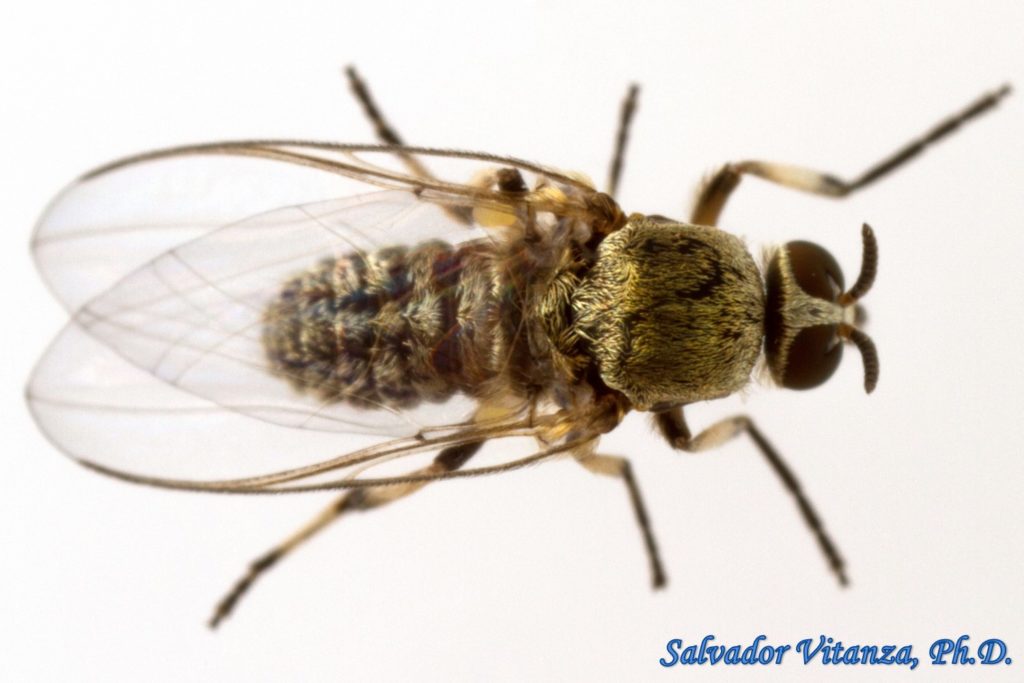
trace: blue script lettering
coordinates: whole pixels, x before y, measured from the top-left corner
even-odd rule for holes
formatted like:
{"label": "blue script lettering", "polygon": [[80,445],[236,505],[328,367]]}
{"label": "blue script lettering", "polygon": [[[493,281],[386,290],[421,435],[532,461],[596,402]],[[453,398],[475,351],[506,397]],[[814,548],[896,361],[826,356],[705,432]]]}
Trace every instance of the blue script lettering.
{"label": "blue script lettering", "polygon": [[679,651],[682,646],[682,639],[672,639],[667,643],[666,648],[668,652],[672,657],[671,661],[664,658],[660,658],[659,663],[664,667],[670,667],[678,663],[679,659]]}
{"label": "blue script lettering", "polygon": [[920,661],[912,655],[912,646],[905,645],[898,648],[894,645],[865,645],[844,646],[843,642],[821,635],[816,644],[809,638],[797,642],[796,651],[802,653],[804,665],[819,657],[821,664],[846,665],[866,664],[873,665],[890,665],[894,664],[908,666],[914,670]]}
{"label": "blue script lettering", "polygon": [[978,648],[978,655],[982,664],[996,664],[1002,662],[1006,656],[1006,644],[1000,639],[993,638],[983,641]]}
{"label": "blue script lettering", "polygon": [[784,653],[791,649],[790,645],[771,646],[763,642],[768,638],[763,634],[757,636],[751,644],[745,648],[739,645],[728,646],[711,644],[715,639],[715,635],[709,634],[702,639],[699,646],[695,644],[684,647],[683,639],[673,639],[667,642],[666,647],[669,657],[659,658],[659,663],[665,668],[677,665],[698,665],[723,663],[727,665],[758,665],[781,664]]}
{"label": "blue script lettering", "polygon": [[[707,663],[709,658],[707,652],[708,644],[715,638],[714,635],[709,634],[702,639],[698,659],[700,664],[704,664]],[[711,663],[714,664],[716,660],[713,657]],[[719,648],[713,648],[713,650],[717,650]]]}
{"label": "blue script lettering", "polygon": [[969,650],[965,642],[969,640],[969,635],[965,634],[959,637],[955,642],[949,639],[940,639],[935,641],[929,649],[929,655],[933,665],[947,665],[946,656],[952,654],[948,663],[956,665],[959,664],[973,664],[974,660],[969,657]]}
{"label": "blue script lettering", "polygon": [[811,639],[804,639],[797,643],[795,651],[803,653],[803,662],[806,666],[822,649],[826,643],[826,639],[824,635],[821,635],[818,645],[812,650],[811,647]]}

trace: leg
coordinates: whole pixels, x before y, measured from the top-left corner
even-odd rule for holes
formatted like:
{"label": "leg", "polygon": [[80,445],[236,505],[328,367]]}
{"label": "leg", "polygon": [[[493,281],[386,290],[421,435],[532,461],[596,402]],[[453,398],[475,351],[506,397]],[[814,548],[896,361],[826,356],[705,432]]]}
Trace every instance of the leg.
{"label": "leg", "polygon": [[[215,629],[223,619],[230,615],[239,600],[249,589],[256,579],[298,546],[348,511],[362,511],[372,509],[406,496],[423,487],[426,481],[405,484],[352,490],[346,493],[288,539],[251,563],[247,571],[236,583],[231,590],[217,605],[208,625]],[[460,468],[479,450],[483,442],[476,442],[450,447],[441,451],[431,464],[418,472],[422,473],[435,473],[453,471]]]}
{"label": "leg", "polygon": [[610,167],[607,193],[614,198],[616,194],[621,174],[630,125],[635,112],[639,87],[635,84],[631,84],[626,96],[621,106],[619,123],[613,156]]}
{"label": "leg", "polygon": [[643,536],[652,574],[652,585],[655,589],[663,587],[667,583],[657,546],[640,492],[632,473],[631,466],[627,459],[620,457],[596,454],[589,454],[579,459],[579,462],[591,472],[621,478],[626,485],[638,524]]}
{"label": "leg", "polygon": [[[386,120],[373,99],[368,88],[353,66],[348,66],[345,71],[353,94],[362,107],[365,114],[374,128],[378,139],[384,144],[388,145],[401,146],[405,144],[393,127]],[[436,179],[424,165],[415,157],[397,150],[396,154],[414,177],[432,180]]]}
{"label": "leg", "polygon": [[656,414],[657,423],[663,435],[673,447],[693,453],[709,450],[715,448],[745,432],[750,436],[795,500],[806,523],[814,535],[831,568],[842,586],[848,585],[844,562],[835,545],[825,530],[820,518],[803,492],[799,482],[777,452],[747,416],[738,416],[727,418],[710,426],[692,438],[683,416],[682,407]]}
{"label": "leg", "polygon": [[691,222],[703,225],[716,225],[720,214],[729,196],[738,184],[743,174],[753,175],[777,184],[803,191],[833,197],[844,197],[866,186],[900,167],[923,152],[925,148],[952,133],[963,124],[996,106],[1011,91],[1008,85],[982,97],[960,112],[949,117],[919,138],[909,143],[873,166],[851,181],[845,181],[835,176],[799,167],[755,161],[747,161],[728,164],[708,180],[699,191],[697,201],[691,216]]}

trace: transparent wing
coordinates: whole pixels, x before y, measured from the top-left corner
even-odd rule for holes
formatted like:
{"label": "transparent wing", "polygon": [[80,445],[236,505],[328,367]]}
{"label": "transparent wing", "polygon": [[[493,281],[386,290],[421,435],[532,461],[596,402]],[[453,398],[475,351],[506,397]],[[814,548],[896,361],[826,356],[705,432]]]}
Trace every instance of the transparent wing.
{"label": "transparent wing", "polygon": [[[35,234],[34,251],[41,272],[73,318],[37,366],[28,390],[30,407],[43,430],[64,452],[99,470],[145,483],[206,490],[261,491],[298,479],[305,481],[320,474],[378,465],[471,439],[535,435],[537,415],[527,428],[515,412],[485,423],[473,419],[478,403],[464,396],[399,411],[384,405],[358,407],[294,390],[280,373],[271,372],[261,338],[264,312],[288,279],[323,262],[435,238],[451,244],[488,239],[488,231],[473,226],[474,209],[513,213],[528,203],[537,211],[588,219],[587,184],[523,162],[484,155],[402,148],[460,166],[460,177],[471,177],[482,160],[520,169],[540,191],[514,197],[480,186],[409,177],[397,169],[392,147],[252,142],[173,149],[124,160],[89,173],[62,193],[43,215]],[[339,200],[299,204],[304,197],[362,193]],[[231,223],[263,208],[283,203],[292,205]],[[381,434],[408,438],[381,443]],[[381,186],[399,189],[364,193]]]}
{"label": "transparent wing", "polygon": [[150,163],[139,163],[80,179],[66,188],[52,201],[37,224],[31,247],[41,275],[68,311],[73,312],[137,268],[169,249],[224,226],[273,209],[356,193],[342,178],[292,164],[275,164],[249,157],[176,157]]}
{"label": "transparent wing", "polygon": [[[323,263],[357,256],[368,257],[383,248],[435,239],[454,245],[488,236],[486,232],[457,223],[439,205],[422,201],[410,192],[383,191],[362,196],[280,209],[214,231],[164,252],[76,310],[65,336],[76,339],[81,331],[161,382],[231,410],[285,426],[338,432],[413,435],[428,427],[470,420],[475,402],[459,395],[444,403],[425,403],[416,409],[399,411],[382,404],[356,408],[342,391],[327,398],[293,389],[288,372],[273,365],[262,340],[268,308],[282,297],[286,283]],[[67,341],[46,355],[29,388],[35,400],[58,397],[68,391],[58,383],[63,373],[50,373],[50,363],[65,363]],[[100,377],[89,358],[78,359],[79,376]],[[44,391],[42,377],[50,378]]]}
{"label": "transparent wing", "polygon": [[[94,170],[74,182],[53,200],[37,224],[32,248],[40,273],[70,313],[108,288],[137,267],[173,247],[218,228],[279,207],[299,205],[331,197],[342,197],[384,188],[407,189],[437,203],[465,206],[508,205],[509,197],[485,188],[466,185],[484,165],[517,168],[532,179],[531,188],[541,179],[565,190],[560,197],[550,194],[518,198],[557,214],[585,216],[594,211],[586,202],[593,189],[575,177],[520,160],[484,154],[415,148],[288,141],[246,141],[171,148],[127,158]],[[456,178],[457,182],[412,177],[403,171],[395,151],[418,158],[424,157],[441,177]]]}
{"label": "transparent wing", "polygon": [[517,414],[507,414],[474,423],[431,429],[419,436],[382,441],[377,437],[288,428],[243,414],[167,385],[129,362],[78,327],[70,324],[55,341],[35,372],[29,394],[31,412],[50,440],[69,456],[94,470],[130,481],[169,488],[246,493],[314,490],[406,481],[409,473],[423,467],[440,448],[478,440],[493,441],[474,461],[474,468],[452,476],[471,476],[531,465],[574,448],[579,438],[537,450],[536,434],[558,417],[542,417],[528,422]]}

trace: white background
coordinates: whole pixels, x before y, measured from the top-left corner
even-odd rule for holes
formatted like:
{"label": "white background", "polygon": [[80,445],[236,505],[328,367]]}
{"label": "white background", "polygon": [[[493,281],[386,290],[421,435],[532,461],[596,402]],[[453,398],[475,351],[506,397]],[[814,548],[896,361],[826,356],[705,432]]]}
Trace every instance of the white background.
{"label": "white background", "polygon": [[805,394],[754,387],[744,396],[692,408],[688,414],[693,428],[737,411],[749,411],[794,466],[848,560],[853,586],[838,590],[790,501],[748,439],[700,457],[672,453],[637,415],[606,440],[604,451],[632,456],[670,574],[668,590],[652,594],[640,542],[622,486],[564,461],[492,479],[438,484],[391,508],[346,520],[273,570],[218,634],[203,627],[209,608],[250,560],[311,516],[327,498],[233,498],[150,490],[109,480],[72,465],[37,433],[22,403],[22,389],[34,361],[61,325],[62,313],[33,272],[27,246],[34,219],[61,185],[91,166],[123,154],[182,142],[250,137],[290,137],[371,142],[370,131],[344,87],[339,68],[355,62],[408,142],[512,154],[604,177],[620,97],[631,79],[644,86],[620,199],[627,210],[683,217],[695,182],[722,161],[753,157],[854,174],[978,95],[1008,81],[1024,89],[1024,6],[1019,3],[668,3],[615,7],[591,3],[402,4],[378,3],[34,3],[6,13],[0,33],[1,226],[3,475],[0,493],[0,678],[7,680],[523,680],[651,680],[677,676],[865,679],[868,674],[900,675],[885,668],[803,666],[792,652],[783,667],[665,671],[657,664],[670,638],[747,644],[759,633],[783,644],[824,633],[850,643],[911,643],[920,658],[939,637],[1004,638],[1020,664],[964,672],[921,665],[914,677],[1017,679],[1024,659],[1022,354],[1024,275],[1024,96],[1020,93],[898,174],[842,203],[746,181],[725,213],[722,226],[759,245],[796,238],[815,239],[834,252],[852,281],[859,266],[859,226],[869,220],[881,243],[880,275],[866,302],[883,369],[878,390],[866,398],[855,352],[826,387]]}

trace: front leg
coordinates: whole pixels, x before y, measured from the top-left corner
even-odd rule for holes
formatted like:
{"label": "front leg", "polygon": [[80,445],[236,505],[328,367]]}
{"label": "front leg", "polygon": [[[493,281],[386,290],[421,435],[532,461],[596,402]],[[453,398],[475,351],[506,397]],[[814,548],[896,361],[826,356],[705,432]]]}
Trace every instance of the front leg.
{"label": "front leg", "polygon": [[744,415],[733,416],[715,423],[693,437],[684,419],[682,408],[678,407],[655,414],[657,423],[662,434],[674,448],[693,453],[701,452],[715,448],[743,433],[748,433],[795,500],[804,520],[814,535],[826,559],[841,585],[848,585],[848,580],[845,571],[845,564],[835,544],[827,533],[821,520],[791,469],[786,465],[779,454],[758,429],[750,418]]}
{"label": "front leg", "polygon": [[757,161],[743,161],[725,165],[701,187],[690,219],[693,224],[715,226],[727,200],[744,175],[752,175],[783,186],[811,193],[839,198],[846,196],[885,176],[917,156],[929,146],[946,137],[965,123],[996,106],[1000,100],[1010,93],[1010,86],[1005,86],[983,96],[963,110],[942,121],[926,133],[897,150],[850,181],[843,180],[834,175],[795,166]]}

